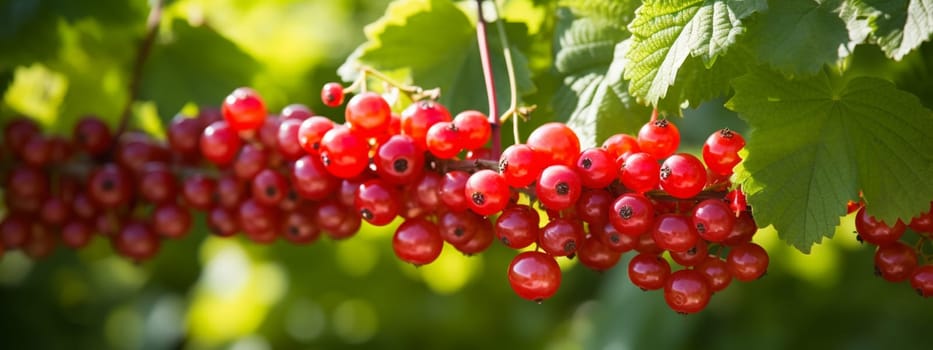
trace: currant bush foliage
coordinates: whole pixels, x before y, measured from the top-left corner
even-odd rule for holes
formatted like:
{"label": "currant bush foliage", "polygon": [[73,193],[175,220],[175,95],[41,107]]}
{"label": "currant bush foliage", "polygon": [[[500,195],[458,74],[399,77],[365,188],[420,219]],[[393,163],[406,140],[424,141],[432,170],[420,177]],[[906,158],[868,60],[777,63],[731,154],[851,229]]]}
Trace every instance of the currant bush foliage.
{"label": "currant bush foliage", "polygon": [[[933,116],[915,97],[882,78],[846,71],[857,46],[878,46],[894,65],[930,38],[933,28],[933,0],[682,0],[598,1],[537,1],[549,14],[539,18],[515,20],[507,34],[514,43],[540,36],[554,22],[549,58],[537,50],[514,50],[520,94],[528,101],[550,105],[535,118],[564,119],[577,131],[584,146],[596,145],[615,132],[634,132],[646,119],[650,108],[657,108],[665,115],[681,115],[681,111],[721,97],[731,98],[726,106],[735,111],[752,126],[746,161],[735,177],[747,192],[756,218],[763,227],[772,224],[782,238],[803,252],[833,233],[845,211],[844,202],[858,199],[860,191],[876,216],[889,222],[914,216],[926,209],[933,192],[933,154]],[[473,2],[398,0],[381,20],[366,29],[368,39],[346,63],[346,73],[361,64],[389,70],[411,67],[408,72],[399,72],[407,80],[444,89],[443,101],[457,108],[486,109],[475,46]],[[509,98],[502,59],[496,60],[499,40],[492,40],[499,105],[505,106]],[[529,63],[550,60],[552,69],[544,70],[529,67]],[[546,86],[550,83],[558,85],[554,90],[542,89],[533,95],[536,86]],[[489,25],[493,39],[497,27]]]}

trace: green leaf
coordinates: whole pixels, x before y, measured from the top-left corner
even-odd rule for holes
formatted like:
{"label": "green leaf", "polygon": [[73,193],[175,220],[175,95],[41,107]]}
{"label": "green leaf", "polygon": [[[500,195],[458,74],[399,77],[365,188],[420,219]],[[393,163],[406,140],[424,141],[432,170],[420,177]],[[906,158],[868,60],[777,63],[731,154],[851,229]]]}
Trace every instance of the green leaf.
{"label": "green leaf", "polygon": [[850,0],[842,7],[850,11],[842,12],[842,18],[846,20],[850,28],[861,26],[871,28],[870,37],[872,42],[877,43],[888,56],[896,60],[900,60],[907,54],[919,46],[923,42],[929,40],[933,31],[933,0]]}
{"label": "green leaf", "polygon": [[[359,66],[367,65],[383,71],[404,71],[410,81],[425,88],[440,87],[442,92],[440,101],[454,112],[467,109],[488,110],[485,85],[474,26],[469,17],[452,2],[447,0],[397,0],[391,4],[382,18],[366,27],[367,42],[358,47],[338,71],[342,78],[347,81],[355,80],[359,73]],[[500,105],[500,112],[504,111],[510,98],[506,71],[502,51],[495,25],[490,23],[487,27],[490,53],[496,85],[496,95]],[[526,57],[513,47],[511,53],[515,70],[518,94],[523,95],[535,91]],[[513,37],[516,32],[526,33],[513,25],[507,24],[510,41],[521,42],[523,37]]]}
{"label": "green leaf", "polygon": [[626,57],[630,63],[625,72],[625,78],[630,80],[630,90],[632,94],[654,105],[667,94],[669,87],[674,84],[679,70],[688,57],[699,57],[707,67],[712,66],[717,58],[724,53],[735,43],[738,36],[745,31],[745,24],[741,21],[753,13],[767,9],[765,0],[705,0],[673,1],[655,0],[645,2],[636,12],[636,17],[628,27],[633,36],[633,44]]}
{"label": "green leaf", "polygon": [[781,0],[772,2],[771,6],[751,32],[750,36],[757,38],[758,58],[785,73],[796,74],[810,74],[818,72],[824,64],[833,62],[839,58],[840,48],[849,44],[850,38],[845,24],[835,12],[837,7],[833,1],[799,0]]}
{"label": "green leaf", "polygon": [[187,103],[217,106],[222,102],[223,97],[239,86],[249,85],[259,68],[259,63],[227,39],[208,27],[204,26],[193,27],[183,20],[177,20],[172,23],[171,36],[165,36],[167,40],[158,42],[153,48],[151,56],[146,63],[143,82],[140,95],[142,100],[151,100],[156,102],[160,114],[163,119],[170,118]]}
{"label": "green leaf", "polygon": [[824,236],[831,236],[841,217],[846,214],[845,202],[857,199],[861,189],[871,214],[887,222],[895,222],[898,217],[906,220],[928,209],[933,189],[933,114],[912,95],[896,89],[890,82],[872,77],[860,77],[847,80],[826,73],[794,81],[771,71],[755,71],[735,80],[735,96],[726,104],[750,124],[752,129],[747,146],[748,156],[736,171],[738,182],[742,184],[760,227],[773,225],[783,239],[805,253]]}
{"label": "green leaf", "polygon": [[[630,36],[623,26],[610,19],[632,16],[634,5],[624,6],[625,2],[602,6],[599,0],[587,4],[558,10],[558,23],[555,33],[555,66],[563,81],[552,103],[558,116],[566,116],[568,125],[576,131],[584,147],[592,147],[613,134],[623,132],[633,133],[647,120],[650,110],[638,104],[628,93],[628,83],[621,78],[626,65],[625,54],[631,42],[622,40]],[[595,11],[594,7],[605,11]]]}
{"label": "green leaf", "polygon": [[686,60],[678,72],[675,84],[670,87],[665,97],[658,101],[657,109],[664,114],[680,116],[686,107],[697,107],[704,102],[716,97],[727,95],[731,89],[731,80],[746,73],[750,63],[754,61],[754,56],[745,45],[735,45],[730,51],[720,57],[712,67],[706,67],[699,57],[691,57]]}

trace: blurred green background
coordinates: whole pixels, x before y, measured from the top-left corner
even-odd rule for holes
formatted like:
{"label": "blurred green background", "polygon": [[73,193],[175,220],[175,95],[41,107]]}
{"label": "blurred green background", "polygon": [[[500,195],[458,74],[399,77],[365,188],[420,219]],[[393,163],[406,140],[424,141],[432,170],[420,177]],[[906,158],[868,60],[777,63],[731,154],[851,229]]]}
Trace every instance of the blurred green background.
{"label": "blurred green background", "polygon": [[[540,305],[520,299],[509,288],[505,270],[514,253],[497,243],[481,256],[464,257],[448,246],[439,261],[419,269],[399,262],[391,251],[391,228],[365,227],[355,238],[340,242],[323,240],[311,246],[294,246],[283,242],[260,247],[241,238],[224,239],[208,236],[201,217],[193,234],[182,240],[166,242],[156,259],[139,265],[113,255],[107,241],[97,238],[89,248],[76,252],[59,247],[50,258],[35,263],[16,251],[0,257],[0,336],[6,349],[333,349],[337,348],[440,349],[504,348],[509,349],[811,348],[828,349],[925,348],[929,343],[928,329],[933,323],[933,303],[916,296],[907,284],[889,284],[872,275],[872,249],[855,242],[851,217],[844,219],[834,239],[814,247],[812,255],[803,255],[784,244],[769,230],[760,231],[756,239],[770,251],[772,264],[767,276],[754,283],[736,283],[715,296],[705,312],[685,317],[668,310],[660,292],[642,292],[630,284],[625,271],[628,253],[614,270],[598,274],[564,258],[564,281],[557,296]],[[197,104],[216,104],[237,85],[257,87],[273,111],[291,102],[305,103],[321,114],[339,118],[341,110],[324,108],[319,99],[320,85],[337,79],[336,70],[364,39],[364,26],[383,15],[389,0],[298,1],[280,0],[180,0],[167,2],[159,35],[146,65],[139,99],[133,106],[133,126],[160,136],[166,121],[178,111]],[[94,112],[113,125],[128,97],[127,87],[150,5],[144,0],[0,0],[0,123],[17,114],[33,117],[51,133],[67,133],[80,115]],[[741,121],[715,101],[688,112],[680,123],[686,147],[695,149],[712,131],[724,126],[745,130]],[[853,68],[898,79],[916,66],[929,67],[929,43],[899,66],[883,66],[874,48],[852,60]],[[538,94],[527,98],[533,103],[549,99],[557,80],[550,72],[546,42],[517,43],[542,56],[532,56]],[[555,5],[546,1],[517,0],[499,2],[511,19],[550,17]],[[906,87],[930,105],[929,90],[922,84]],[[560,118],[549,115],[545,103],[532,124]],[[543,25],[529,30],[546,37],[553,29]]]}

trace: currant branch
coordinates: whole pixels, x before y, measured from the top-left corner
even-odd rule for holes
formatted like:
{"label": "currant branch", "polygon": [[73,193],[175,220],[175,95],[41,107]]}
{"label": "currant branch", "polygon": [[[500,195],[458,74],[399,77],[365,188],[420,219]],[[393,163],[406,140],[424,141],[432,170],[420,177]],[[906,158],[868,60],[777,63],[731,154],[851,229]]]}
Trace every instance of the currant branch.
{"label": "currant branch", "polygon": [[121,114],[115,134],[120,135],[126,130],[129,119],[132,113],[132,107],[138,97],[141,85],[144,66],[146,61],[150,55],[152,47],[158,34],[158,30],[161,20],[162,14],[163,0],[155,0],[152,4],[146,23],[146,33],[137,51],[137,55],[134,62],[130,84],[128,88],[128,97]]}
{"label": "currant branch", "polygon": [[476,0],[477,16],[477,25],[476,29],[480,55],[486,87],[489,111],[488,116],[492,132],[491,137],[491,158],[496,159],[501,155],[501,140],[498,107],[495,88],[495,83],[490,55],[490,51],[487,36],[487,24],[484,17],[483,10],[483,0]]}

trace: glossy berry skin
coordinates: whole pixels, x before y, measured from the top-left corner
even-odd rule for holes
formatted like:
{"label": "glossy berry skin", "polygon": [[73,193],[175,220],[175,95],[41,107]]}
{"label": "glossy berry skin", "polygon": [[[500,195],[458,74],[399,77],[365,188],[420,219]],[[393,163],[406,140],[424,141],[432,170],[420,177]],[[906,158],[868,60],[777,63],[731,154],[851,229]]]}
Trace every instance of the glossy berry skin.
{"label": "glossy berry skin", "polygon": [[678,128],[672,123],[664,119],[646,123],[639,131],[637,138],[638,144],[641,151],[649,154],[656,159],[664,159],[674,154],[680,143],[680,136]]}
{"label": "glossy berry skin", "polygon": [[616,266],[622,254],[613,250],[607,246],[596,236],[590,234],[583,242],[577,251],[576,255],[584,266],[597,271],[604,271]]}
{"label": "glossy berry skin", "polygon": [[[440,194],[440,189],[443,179],[440,174],[433,172],[424,172],[415,182],[414,189],[414,193],[417,203],[424,208],[432,211],[440,206],[441,201]],[[460,190],[461,196],[463,191]]]}
{"label": "glossy berry skin", "polygon": [[676,252],[671,251],[670,254],[671,258],[678,264],[685,267],[696,266],[705,260],[708,254],[708,243],[703,240],[698,240],[694,246],[684,251]]}
{"label": "glossy berry skin", "polygon": [[596,189],[608,187],[617,177],[617,167],[616,159],[611,156],[605,149],[599,148],[589,148],[580,153],[576,163],[575,171],[579,174],[583,186]]}
{"label": "glossy berry skin", "polygon": [[606,150],[612,159],[617,159],[626,155],[640,152],[640,149],[636,138],[627,134],[614,134],[604,141],[601,147]]}
{"label": "glossy berry skin", "polygon": [[247,235],[260,236],[268,232],[278,232],[278,226],[280,222],[280,214],[277,208],[261,205],[254,199],[248,199],[241,203],[238,211],[239,226]]}
{"label": "glossy berry skin", "polygon": [[609,222],[610,208],[615,199],[610,193],[602,189],[592,189],[583,192],[576,203],[576,214],[579,219],[590,224],[602,224]]}
{"label": "glossy berry skin", "polygon": [[529,135],[526,144],[538,153],[545,165],[557,164],[572,167],[579,156],[581,148],[578,137],[572,129],[562,123],[551,122],[540,126]]}
{"label": "glossy berry skin", "polygon": [[628,270],[628,274],[631,281],[635,286],[643,290],[656,290],[664,287],[671,272],[670,264],[664,259],[654,254],[647,254],[641,253],[632,258],[629,263]]}
{"label": "glossy berry skin", "polygon": [[289,185],[285,176],[274,170],[267,168],[260,172],[253,178],[251,187],[252,191],[252,197],[260,204],[268,206],[277,206],[284,198],[288,190]]}
{"label": "glossy berry skin", "polygon": [[455,246],[460,246],[468,243],[476,235],[480,224],[479,220],[486,220],[471,211],[465,211],[457,212],[449,211],[437,217],[437,224],[441,237],[447,242]]}
{"label": "glossy berry skin", "polygon": [[383,179],[392,184],[400,185],[411,183],[424,174],[424,164],[425,160],[423,151],[419,150],[414,140],[410,136],[404,135],[392,135],[387,141],[381,144],[373,158],[376,169],[376,173]]}
{"label": "glossy berry skin", "polygon": [[888,226],[885,222],[876,219],[868,213],[864,205],[857,213],[855,219],[855,225],[860,239],[866,242],[877,245],[884,245],[898,241],[904,233],[906,229],[906,225],[898,219],[894,226]]}
{"label": "glossy berry skin", "polygon": [[561,283],[561,272],[559,266],[554,258],[544,253],[533,251],[527,251],[518,254],[512,261],[509,267],[508,276],[510,285],[517,295],[524,299],[539,302],[548,299],[556,293]]}
{"label": "glossy berry skin", "polygon": [[334,193],[336,188],[340,185],[340,181],[330,174],[318,158],[310,155],[306,155],[296,160],[290,171],[290,178],[292,187],[298,195],[304,198],[312,200],[322,200]]}
{"label": "glossy berry skin", "polygon": [[741,158],[738,153],[745,145],[745,139],[739,134],[727,128],[714,133],[705,141],[702,151],[702,156],[707,167],[713,172],[720,175],[732,175],[734,166],[740,162]]}
{"label": "glossy berry skin", "polygon": [[152,213],[152,218],[153,228],[159,236],[170,238],[179,238],[188,234],[192,224],[192,216],[189,211],[173,203],[168,203],[157,206]]}
{"label": "glossy berry skin", "polygon": [[689,314],[698,312],[704,309],[709,302],[712,292],[704,276],[695,270],[686,269],[677,271],[670,275],[665,285],[664,292],[665,300],[670,308],[675,311],[682,314]]}
{"label": "glossy berry skin", "polygon": [[470,174],[460,170],[454,170],[444,174],[438,191],[438,195],[442,203],[451,211],[461,211],[469,209],[471,199],[466,192],[465,188],[467,182],[471,176]]}
{"label": "glossy berry skin", "polygon": [[501,155],[498,166],[498,170],[504,177],[508,185],[515,188],[523,188],[533,183],[537,179],[544,167],[542,162],[537,153],[529,146],[525,144],[513,144],[505,149]]}
{"label": "glossy berry skin", "polygon": [[647,153],[642,152],[638,152],[630,155],[623,160],[619,165],[618,176],[623,185],[627,188],[638,193],[643,193],[657,188],[659,183],[659,178],[660,166],[656,158]]}
{"label": "glossy berry skin", "polygon": [[570,167],[563,165],[551,165],[544,169],[538,179],[535,187],[535,191],[539,201],[549,209],[559,211],[573,206],[579,198],[582,191],[582,184],[579,175]]}
{"label": "glossy berry skin", "polygon": [[921,296],[926,298],[927,297],[933,296],[933,265],[926,264],[928,265],[923,265],[916,268],[911,275],[910,282],[913,289]]}
{"label": "glossy berry skin", "polygon": [[338,83],[334,82],[329,82],[322,87],[321,96],[322,101],[326,106],[331,107],[338,107],[343,103],[344,99],[344,90],[342,86]]}
{"label": "glossy berry skin", "polygon": [[585,237],[582,225],[578,222],[567,219],[558,218],[550,221],[540,230],[538,242],[541,248],[550,255],[555,256],[568,256],[574,254],[582,243]]}
{"label": "glossy berry skin", "polygon": [[114,208],[128,204],[133,193],[133,184],[129,172],[114,164],[106,164],[92,173],[88,181],[88,187],[87,192],[92,200],[101,207],[106,208]]}
{"label": "glossy berry skin", "polygon": [[236,208],[244,198],[246,193],[245,184],[236,179],[232,174],[227,173],[222,175],[216,180],[217,204],[225,208]]}
{"label": "glossy berry skin", "polygon": [[674,252],[684,252],[694,247],[699,239],[699,236],[687,217],[675,214],[663,214],[656,219],[652,231],[652,237],[656,243],[660,248]]}
{"label": "glossy berry skin", "polygon": [[196,174],[185,179],[182,185],[182,197],[186,205],[192,208],[203,211],[210,209],[214,203],[214,195],[216,191],[216,180],[200,174]]}
{"label": "glossy berry skin", "polygon": [[426,136],[430,127],[439,122],[448,122],[452,121],[452,117],[449,111],[442,104],[429,100],[423,100],[411,104],[401,113],[401,129],[403,133],[412,137],[420,149],[426,150]]}
{"label": "glossy berry skin", "polygon": [[178,153],[188,156],[198,155],[199,151],[199,145],[200,137],[205,126],[204,121],[198,118],[189,117],[183,114],[177,114],[170,123],[167,134],[168,142],[172,151]]}
{"label": "glossy berry skin", "polygon": [[604,224],[590,224],[589,228],[591,235],[595,235],[602,240],[603,244],[612,250],[620,253],[624,253],[633,250],[636,246],[638,237],[635,237],[619,233],[609,222]]}
{"label": "glossy berry skin", "polygon": [[313,116],[302,121],[298,131],[298,143],[305,152],[314,155],[318,155],[321,147],[321,141],[326,133],[334,127],[335,125],[330,119],[319,116]]}
{"label": "glossy berry skin", "polygon": [[735,246],[751,241],[753,235],[757,232],[758,228],[749,211],[743,211],[737,218],[732,230],[727,238],[722,243],[728,246]]}
{"label": "glossy berry skin", "polygon": [[[101,155],[109,150],[113,141],[113,136],[108,126],[98,118],[94,116],[85,116],[75,125],[73,133],[73,139],[75,146],[91,155]],[[200,135],[200,129],[198,129],[196,135]]]}
{"label": "glossy berry skin", "polygon": [[137,221],[131,221],[124,225],[117,235],[114,236],[112,242],[115,250],[121,254],[135,261],[143,261],[152,258],[159,251],[161,242],[158,236],[145,223]]}
{"label": "glossy berry skin", "polygon": [[266,119],[258,131],[258,138],[265,149],[274,150],[278,147],[278,132],[283,118],[273,115],[269,115]]}
{"label": "glossy berry skin", "polygon": [[528,246],[537,241],[539,233],[539,222],[540,218],[538,212],[532,208],[526,205],[514,205],[505,209],[496,220],[495,225],[495,230],[497,238],[505,245],[514,249],[520,249]]}
{"label": "glossy berry skin", "polygon": [[138,186],[138,190],[141,197],[147,201],[157,204],[164,203],[175,199],[178,190],[178,186],[174,175],[167,166],[160,163],[151,163],[146,165],[142,173],[139,177]]}
{"label": "glossy berry skin", "polygon": [[453,159],[461,150],[461,137],[459,131],[452,122],[441,121],[435,124],[430,127],[426,135],[426,144],[427,150],[431,152],[435,157],[442,159]]}
{"label": "glossy berry skin", "polygon": [[469,150],[478,149],[486,145],[490,138],[491,134],[491,127],[487,116],[481,112],[473,110],[467,110],[459,113],[453,118],[453,125],[459,130],[461,137],[461,148]]}
{"label": "glossy berry skin", "polygon": [[257,92],[251,88],[241,87],[236,89],[229,95],[225,99],[222,105],[222,113],[224,118],[233,130],[238,132],[240,131],[257,130],[262,126],[267,116],[267,112],[265,104]]}
{"label": "glossy berry skin", "polygon": [[492,215],[501,211],[507,206],[510,198],[510,190],[504,179],[500,174],[488,169],[483,169],[471,175],[464,186],[464,195],[467,201],[468,207],[477,214],[484,216]]}
{"label": "glossy berry skin", "polygon": [[706,170],[701,162],[693,155],[681,153],[673,155],[667,158],[662,164],[660,172],[660,188],[675,198],[685,199],[694,197],[701,192],[706,183]]}
{"label": "glossy berry skin", "polygon": [[722,201],[717,199],[707,199],[695,205],[691,212],[690,216],[692,225],[701,238],[710,242],[721,242],[728,238],[733,229],[736,219],[730,207]]}
{"label": "glossy berry skin", "polygon": [[769,257],[766,251],[760,246],[754,243],[748,242],[732,247],[727,256],[726,262],[731,275],[737,280],[745,282],[751,281],[760,278],[766,272],[769,262]]}
{"label": "glossy berry skin", "polygon": [[354,133],[366,137],[374,137],[384,133],[388,130],[391,114],[391,108],[382,96],[376,93],[370,92],[365,92],[352,97],[345,108],[345,119]]}
{"label": "glossy berry skin", "polygon": [[360,185],[355,197],[354,206],[360,217],[370,223],[377,226],[383,226],[389,224],[396,216],[399,212],[400,206],[399,202],[400,196],[394,188],[379,179],[375,179],[367,181]]}
{"label": "glossy berry skin", "polygon": [[920,233],[933,233],[933,202],[931,202],[931,206],[930,210],[920,214],[919,216],[912,218],[908,226],[913,230]]}
{"label": "glossy berry skin", "polygon": [[305,154],[305,150],[300,146],[298,133],[303,121],[298,119],[284,119],[281,120],[277,134],[276,148],[280,155],[282,155],[284,159],[293,161]]}
{"label": "glossy berry skin", "polygon": [[234,160],[241,145],[241,141],[236,131],[226,121],[217,121],[207,126],[202,133],[200,140],[200,150],[205,159],[217,165],[223,166],[228,164]]}
{"label": "glossy berry skin", "polygon": [[245,181],[251,181],[260,172],[268,166],[270,155],[266,149],[260,145],[256,145],[247,143],[242,148],[232,164],[233,172],[238,179]]}
{"label": "glossy berry skin", "polygon": [[911,275],[918,264],[918,258],[915,249],[900,242],[894,242],[883,246],[879,246],[875,253],[874,258],[876,273],[889,282],[899,282],[909,279]]}
{"label": "glossy berry skin", "polygon": [[393,249],[397,257],[402,260],[418,266],[430,263],[437,259],[441,252],[443,247],[443,241],[435,224],[422,218],[408,219],[400,225],[393,236]]}
{"label": "glossy berry skin", "polygon": [[290,119],[295,119],[301,121],[305,120],[311,117],[314,113],[306,105],[295,103],[296,104],[291,104],[284,107],[281,112],[281,119],[285,120]]}
{"label": "glossy berry skin", "polygon": [[619,233],[633,237],[637,237],[647,232],[654,225],[654,208],[650,200],[639,194],[628,193],[620,196],[612,203],[609,213],[609,220],[612,225]]}
{"label": "glossy berry skin", "polygon": [[327,170],[332,174],[337,177],[346,179],[355,177],[359,175],[365,170],[368,165],[369,160],[368,158],[369,146],[365,139],[351,132],[350,129],[344,126],[336,126],[325,134],[321,144],[321,159]]}
{"label": "glossy berry skin", "polygon": [[495,237],[493,231],[492,223],[488,219],[480,218],[480,220],[475,221],[473,228],[475,232],[470,240],[463,244],[455,245],[455,248],[463,254],[469,256],[481,253],[490,247]]}
{"label": "glossy berry skin", "polygon": [[723,290],[731,284],[732,276],[729,271],[727,263],[717,256],[711,255],[694,267],[695,270],[704,276],[712,292],[717,292]]}
{"label": "glossy berry skin", "polygon": [[238,207],[230,209],[218,206],[211,209],[210,210],[207,215],[207,227],[213,234],[222,237],[227,237],[235,235],[239,229]]}
{"label": "glossy berry skin", "polygon": [[310,211],[314,208],[306,207],[302,207],[287,213],[284,220],[283,230],[281,236],[290,242],[296,244],[309,244],[318,240],[321,235],[321,231],[314,223],[312,214]]}

